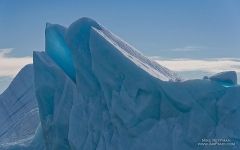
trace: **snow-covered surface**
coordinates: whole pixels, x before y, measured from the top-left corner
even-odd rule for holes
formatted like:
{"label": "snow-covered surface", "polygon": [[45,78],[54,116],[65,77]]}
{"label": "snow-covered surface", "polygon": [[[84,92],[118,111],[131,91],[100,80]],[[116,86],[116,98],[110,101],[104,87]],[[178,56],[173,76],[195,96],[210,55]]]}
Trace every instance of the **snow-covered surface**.
{"label": "snow-covered surface", "polygon": [[120,38],[109,31],[103,28],[102,30],[99,30],[95,28],[92,29],[102,36],[118,49],[121,53],[125,55],[128,59],[133,61],[136,64],[147,72],[161,80],[167,81],[170,80],[180,80],[180,79],[176,74],[165,67],[162,66],[141,54],[139,51]]}
{"label": "snow-covered surface", "polygon": [[[128,44],[94,21],[88,18],[82,18],[75,22],[67,29],[57,25],[48,25],[46,30],[46,52],[34,52],[33,59],[33,65],[34,79],[24,74],[24,81],[32,80],[26,85],[32,86],[23,96],[29,97],[21,101],[37,102],[40,121],[31,122],[34,126],[24,124],[20,127],[27,128],[33,132],[27,133],[23,130],[16,136],[18,140],[4,143],[5,139],[11,138],[10,133],[1,138],[2,144],[0,149],[16,149],[77,150],[174,150],[212,149],[239,149],[240,129],[240,85],[232,84],[225,87],[225,81],[235,81],[231,73],[222,73],[211,78],[184,81],[179,79],[176,74],[166,68],[155,63],[141,54]],[[4,119],[15,118],[15,121],[26,114],[13,107],[14,115],[5,115],[12,104],[7,105],[1,104],[0,124],[5,123]],[[211,147],[199,145],[203,139],[228,139],[233,145],[215,146]],[[22,83],[12,84],[12,90],[22,89],[26,91]],[[9,101],[10,94],[3,94],[1,101]],[[22,107],[25,113],[37,106],[32,104],[31,107]],[[8,127],[2,126],[0,131],[4,131]],[[16,96],[15,101],[22,96]],[[220,81],[213,81],[213,79],[220,79]],[[21,107],[22,103],[16,106]],[[35,126],[39,123],[38,128]]]}

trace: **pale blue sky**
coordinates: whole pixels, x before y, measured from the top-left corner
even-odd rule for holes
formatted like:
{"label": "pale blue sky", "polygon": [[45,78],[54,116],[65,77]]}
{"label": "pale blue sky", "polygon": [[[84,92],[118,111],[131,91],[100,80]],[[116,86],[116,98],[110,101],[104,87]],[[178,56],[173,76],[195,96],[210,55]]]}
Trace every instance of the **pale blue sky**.
{"label": "pale blue sky", "polygon": [[87,1],[67,0],[63,1],[59,0],[54,0],[50,1],[44,0],[39,1],[25,0],[0,0],[0,48],[15,48],[10,55],[20,56],[31,55],[33,50],[44,50],[44,30],[46,22],[61,24],[67,26],[77,19],[84,16],[93,18],[116,34],[126,40],[145,54],[150,56],[154,55],[173,58],[178,57],[198,58],[219,57],[240,57],[240,0],[187,0],[149,1],[129,0],[113,1],[107,0],[97,1],[85,0]]}
{"label": "pale blue sky", "polygon": [[[163,64],[163,60],[167,60],[165,66],[177,71],[189,78],[201,77],[205,74],[211,74],[218,71],[233,70],[240,72],[240,0],[156,0],[152,1],[128,0],[115,1],[105,0],[98,1],[86,0],[85,1],[79,0],[42,0],[38,1],[28,0],[0,0],[0,93],[5,89],[11,80],[22,67],[27,63],[31,63],[32,51],[44,51],[44,32],[46,22],[55,23],[68,26],[74,21],[82,17],[89,17],[94,19],[120,37],[131,44],[144,54],[148,56],[154,56],[160,58],[159,64]],[[181,58],[181,61],[172,60],[176,58]]]}

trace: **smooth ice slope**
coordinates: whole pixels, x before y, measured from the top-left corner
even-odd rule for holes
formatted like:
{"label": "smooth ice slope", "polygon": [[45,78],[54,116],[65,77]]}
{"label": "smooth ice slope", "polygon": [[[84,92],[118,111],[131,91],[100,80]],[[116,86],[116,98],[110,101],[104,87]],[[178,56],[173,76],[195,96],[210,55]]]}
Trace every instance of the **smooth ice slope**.
{"label": "smooth ice slope", "polygon": [[[64,150],[186,150],[204,149],[235,150],[240,149],[239,141],[240,137],[240,86],[235,84],[236,80],[234,72],[226,72],[201,80],[180,80],[175,73],[164,67],[157,64],[144,56],[131,46],[94,21],[88,18],[82,18],[73,23],[68,29],[57,25],[48,25],[46,29],[46,52],[35,52],[33,56],[34,76],[34,88],[39,110],[40,124],[34,136],[29,141],[0,147],[4,149],[9,149]],[[210,147],[198,145],[203,139],[228,139],[235,145],[216,146]],[[230,83],[235,86],[226,86],[225,83]]]}
{"label": "smooth ice slope", "polygon": [[66,44],[64,37],[66,29],[65,28],[65,27],[59,25],[55,25],[48,23],[47,22],[45,33],[45,50],[48,55],[59,65],[72,80],[75,80],[75,69],[73,65],[73,63],[71,51]]}
{"label": "smooth ice slope", "polygon": [[99,30],[95,28],[91,28],[97,32],[112,44],[122,53],[136,64],[147,72],[161,80],[167,81],[170,80],[176,81],[177,80],[181,80],[176,74],[165,67],[160,65],[154,61],[150,59],[149,59],[143,55],[136,49],[132,46],[130,45],[119,37],[115,35],[106,29],[102,27],[102,30]]}

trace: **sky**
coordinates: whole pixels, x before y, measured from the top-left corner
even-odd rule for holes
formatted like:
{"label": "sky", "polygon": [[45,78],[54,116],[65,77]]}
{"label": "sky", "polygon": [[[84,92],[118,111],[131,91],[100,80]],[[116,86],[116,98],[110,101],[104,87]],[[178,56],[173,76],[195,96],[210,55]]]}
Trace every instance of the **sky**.
{"label": "sky", "polygon": [[[84,1],[80,0],[53,0],[49,1],[45,0],[38,1],[26,0],[0,0],[0,78],[9,80],[9,77],[14,77],[24,64],[33,62],[31,59],[33,51],[44,51],[44,33],[46,22],[60,24],[67,27],[73,22],[82,17],[88,17],[92,18],[135,47],[145,55],[153,58],[160,63],[164,61],[164,65],[173,70],[187,72],[195,71],[210,72],[232,69],[239,72],[240,46],[240,0],[171,0],[160,1],[156,0],[148,1],[130,0],[112,1],[108,0],[96,1],[88,0]],[[205,69],[196,69],[201,63],[207,63]],[[187,62],[197,65],[185,65],[188,69],[182,67],[181,62]],[[216,66],[220,68],[213,71]],[[224,62],[226,65],[219,65]]]}

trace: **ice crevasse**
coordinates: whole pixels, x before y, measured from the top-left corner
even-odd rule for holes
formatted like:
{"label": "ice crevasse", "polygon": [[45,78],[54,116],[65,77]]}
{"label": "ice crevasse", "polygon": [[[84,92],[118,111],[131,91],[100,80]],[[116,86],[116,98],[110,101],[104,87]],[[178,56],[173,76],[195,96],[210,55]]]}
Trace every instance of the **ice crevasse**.
{"label": "ice crevasse", "polygon": [[[33,52],[33,65],[26,66],[16,77],[12,84],[0,97],[0,149],[13,150],[87,150],[173,150],[240,149],[240,88],[237,84],[237,77],[235,71],[223,72],[203,79],[189,80],[181,79],[172,71],[160,65],[143,55],[130,45],[90,18],[81,18],[66,28],[62,26],[53,24],[47,24],[45,32],[45,52]],[[203,139],[227,139],[228,143],[224,145],[207,146],[201,145]],[[15,96],[9,97],[14,92]],[[10,124],[14,128],[9,128]],[[21,88],[21,91],[15,90]]]}

